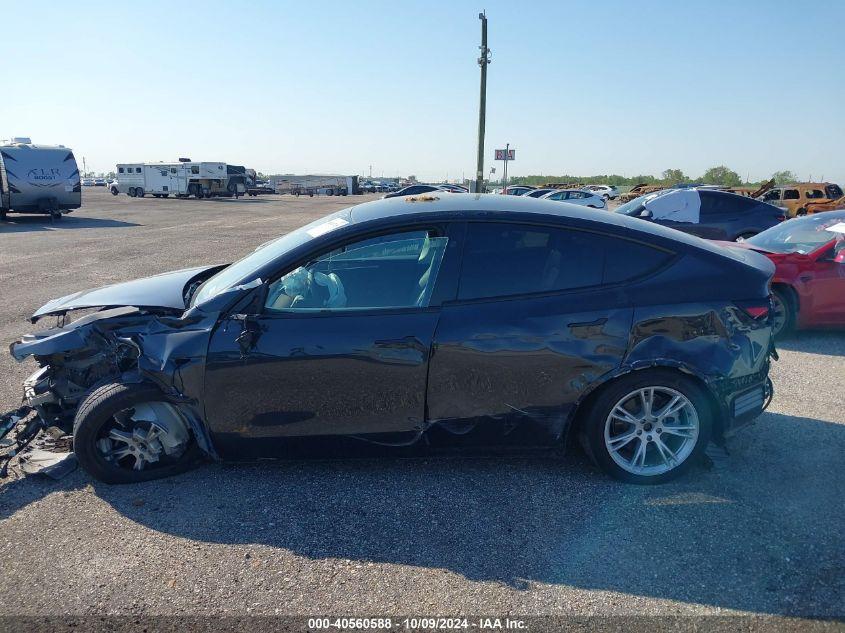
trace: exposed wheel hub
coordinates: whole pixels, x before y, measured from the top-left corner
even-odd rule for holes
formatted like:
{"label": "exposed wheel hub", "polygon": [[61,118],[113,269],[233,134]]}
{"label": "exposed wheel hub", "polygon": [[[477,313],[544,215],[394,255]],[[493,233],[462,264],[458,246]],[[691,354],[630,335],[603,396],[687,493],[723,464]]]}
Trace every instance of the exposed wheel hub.
{"label": "exposed wheel hub", "polygon": [[142,470],[168,457],[178,457],[184,452],[190,436],[181,417],[172,405],[165,403],[144,403],[114,414],[113,424],[104,427],[104,435],[97,442],[97,447],[107,461],[118,467]]}

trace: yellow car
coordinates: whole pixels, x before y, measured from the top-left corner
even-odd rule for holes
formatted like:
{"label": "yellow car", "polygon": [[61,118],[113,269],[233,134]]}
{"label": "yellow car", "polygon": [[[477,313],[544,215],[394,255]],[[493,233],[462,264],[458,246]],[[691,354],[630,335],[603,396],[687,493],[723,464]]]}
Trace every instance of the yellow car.
{"label": "yellow car", "polygon": [[839,185],[832,183],[797,183],[788,185],[774,187],[766,192],[760,199],[771,204],[785,209],[789,218],[806,215],[808,210],[807,204],[824,203],[838,199],[843,196],[843,191]]}

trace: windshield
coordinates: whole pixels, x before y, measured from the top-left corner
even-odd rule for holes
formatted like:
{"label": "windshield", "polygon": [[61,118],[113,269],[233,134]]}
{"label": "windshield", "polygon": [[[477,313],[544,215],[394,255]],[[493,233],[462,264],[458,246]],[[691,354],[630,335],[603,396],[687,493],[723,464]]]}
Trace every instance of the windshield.
{"label": "windshield", "polygon": [[845,214],[835,214],[823,213],[817,215],[789,220],[745,240],[747,244],[759,249],[776,253],[796,253],[805,254],[813,251],[834,239],[845,240]]}
{"label": "windshield", "polygon": [[275,259],[313,239],[349,224],[350,210],[345,209],[334,214],[324,217],[274,240],[261,245],[252,253],[225,268],[204,282],[198,289],[191,299],[191,306],[199,305],[239,283],[247,283],[255,279],[249,277]]}

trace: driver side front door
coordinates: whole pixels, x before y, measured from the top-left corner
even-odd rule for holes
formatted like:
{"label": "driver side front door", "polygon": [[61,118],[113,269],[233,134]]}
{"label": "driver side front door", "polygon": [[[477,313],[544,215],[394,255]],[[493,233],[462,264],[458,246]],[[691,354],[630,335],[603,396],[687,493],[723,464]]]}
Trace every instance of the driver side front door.
{"label": "driver side front door", "polygon": [[[271,282],[264,311],[243,323],[231,319],[221,322],[212,336],[208,352],[205,385],[205,412],[217,448],[223,456],[274,456],[283,450],[284,441],[292,437],[354,435],[381,436],[388,440],[412,436],[422,430],[425,416],[425,393],[431,345],[441,309],[431,301],[448,240],[434,231],[418,230],[354,242],[320,256]],[[244,349],[242,334],[245,328],[252,328],[251,343]]]}

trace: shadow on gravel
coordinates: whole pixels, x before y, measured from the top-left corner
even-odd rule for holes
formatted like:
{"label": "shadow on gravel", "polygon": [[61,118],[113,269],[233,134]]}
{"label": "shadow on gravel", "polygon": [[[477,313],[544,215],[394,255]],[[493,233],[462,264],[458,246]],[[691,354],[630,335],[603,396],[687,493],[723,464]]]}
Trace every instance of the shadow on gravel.
{"label": "shadow on gravel", "polygon": [[779,350],[793,351],[834,356],[845,356],[845,327],[841,330],[823,331],[800,331],[791,333],[787,338],[778,340],[776,345]]}
{"label": "shadow on gravel", "polygon": [[107,219],[80,217],[75,217],[68,215],[63,216],[61,220],[51,221],[49,217],[43,215],[19,216],[9,215],[6,221],[0,222],[0,234],[37,231],[47,231],[92,228],[122,228],[140,226],[136,223]]}
{"label": "shadow on gravel", "polygon": [[[520,590],[547,583],[764,613],[799,615],[830,615],[841,610],[845,561],[842,544],[845,426],[813,419],[767,413],[740,445],[710,472],[699,468],[675,484],[652,487],[625,486],[599,474],[578,451],[561,461],[546,456],[484,459],[458,458],[303,460],[245,465],[207,465],[183,476],[131,486],[94,485],[97,495],[126,517],[154,531],[200,542],[267,546],[253,555],[271,560],[288,552],[313,559],[339,559],[443,569],[476,581],[500,583]],[[13,482],[3,494],[4,517],[46,494],[77,489],[90,483],[81,471],[59,483]]]}

